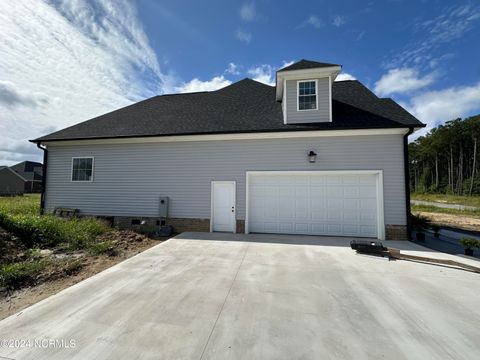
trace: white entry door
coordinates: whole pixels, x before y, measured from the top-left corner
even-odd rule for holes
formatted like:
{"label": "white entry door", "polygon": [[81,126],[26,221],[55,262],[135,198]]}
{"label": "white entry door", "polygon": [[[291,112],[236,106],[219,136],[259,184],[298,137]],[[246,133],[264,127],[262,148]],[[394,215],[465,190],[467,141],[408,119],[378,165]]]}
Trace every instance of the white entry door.
{"label": "white entry door", "polygon": [[383,210],[380,192],[383,186],[379,185],[380,174],[363,171],[341,172],[320,172],[260,172],[248,174],[248,231],[253,232],[295,234],[329,235],[342,236],[375,237],[382,238],[383,234],[379,232],[383,227]]}
{"label": "white entry door", "polygon": [[236,232],[236,218],[235,214],[236,210],[236,203],[235,205],[236,196],[235,191],[236,185],[235,181],[212,181],[211,190],[211,231],[230,232]]}

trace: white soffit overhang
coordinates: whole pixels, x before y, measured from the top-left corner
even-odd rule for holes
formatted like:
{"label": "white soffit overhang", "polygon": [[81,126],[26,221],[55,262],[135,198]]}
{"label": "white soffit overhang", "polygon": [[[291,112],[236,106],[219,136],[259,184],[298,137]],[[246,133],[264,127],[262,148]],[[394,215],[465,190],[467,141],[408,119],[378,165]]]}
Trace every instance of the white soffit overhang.
{"label": "white soffit overhang", "polygon": [[362,129],[340,130],[299,131],[244,133],[215,134],[181,135],[138,137],[110,138],[100,139],[78,139],[49,141],[40,142],[48,147],[62,146],[120,144],[151,143],[185,142],[208,141],[250,140],[265,139],[279,139],[302,138],[312,138],[348,136],[385,135],[403,135],[408,132],[408,128],[382,128],[380,129]]}
{"label": "white soffit overhang", "polygon": [[[276,100],[281,101],[283,97],[283,82],[286,80],[297,80],[318,78],[331,77],[332,83],[341,71],[341,66],[333,66],[329,67],[318,68],[295,70],[285,71],[281,71],[276,73]],[[281,86],[278,85],[281,84]]]}

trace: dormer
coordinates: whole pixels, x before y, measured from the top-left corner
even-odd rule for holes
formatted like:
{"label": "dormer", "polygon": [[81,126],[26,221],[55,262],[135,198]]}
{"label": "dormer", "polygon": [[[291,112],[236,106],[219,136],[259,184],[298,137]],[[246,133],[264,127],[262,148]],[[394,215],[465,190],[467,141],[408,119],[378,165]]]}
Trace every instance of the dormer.
{"label": "dormer", "polygon": [[285,124],[300,124],[307,123],[332,122],[332,86],[333,82],[341,70],[341,65],[317,62],[302,59],[298,62],[277,71],[276,76],[276,100],[282,103],[283,116]]}

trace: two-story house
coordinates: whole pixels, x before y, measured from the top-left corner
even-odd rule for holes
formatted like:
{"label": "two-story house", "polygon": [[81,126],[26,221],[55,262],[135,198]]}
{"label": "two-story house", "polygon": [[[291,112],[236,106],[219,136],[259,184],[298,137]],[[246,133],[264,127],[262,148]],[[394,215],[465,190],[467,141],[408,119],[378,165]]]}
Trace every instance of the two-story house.
{"label": "two-story house", "polygon": [[[116,225],[126,227],[172,225],[178,233],[184,230],[300,234],[405,239],[407,235],[409,204],[407,149],[407,136],[424,125],[392,100],[379,98],[358,81],[334,81],[342,69],[339,65],[302,60],[277,72],[275,87],[246,79],[215,91],[157,96],[34,140],[41,147],[45,149],[46,185],[42,206],[47,213],[58,207],[79,208],[80,214],[111,217]],[[167,203],[168,217],[162,218]]]}

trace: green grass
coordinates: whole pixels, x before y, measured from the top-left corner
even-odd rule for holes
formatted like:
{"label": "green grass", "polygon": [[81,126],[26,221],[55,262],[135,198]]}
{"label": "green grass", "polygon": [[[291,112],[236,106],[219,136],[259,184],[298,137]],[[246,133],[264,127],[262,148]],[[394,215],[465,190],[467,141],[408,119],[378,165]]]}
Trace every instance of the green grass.
{"label": "green grass", "polygon": [[112,241],[104,241],[103,242],[91,243],[89,244],[88,249],[89,253],[93,255],[100,255],[104,254],[113,255],[115,254],[115,247]]}
{"label": "green grass", "polygon": [[18,288],[27,285],[33,284],[38,276],[49,264],[49,260],[43,259],[42,260],[26,261],[18,262],[1,266],[0,267],[0,288],[5,288],[10,290]]}
{"label": "green grass", "polygon": [[462,196],[442,194],[415,193],[411,193],[411,200],[417,200],[437,202],[462,205],[469,206],[480,207],[480,196]]}
{"label": "green grass", "polygon": [[28,249],[18,261],[12,263],[0,265],[0,290],[11,290],[20,288],[24,286],[33,285],[47,278],[76,274],[83,266],[83,261],[76,259],[59,259],[42,255],[40,249],[50,248],[63,251],[84,250],[91,255],[116,255],[115,244],[108,240],[99,241],[96,237],[111,230],[105,222],[97,219],[84,217],[78,218],[65,219],[49,215],[39,215],[40,201],[40,196],[36,194],[17,197],[0,197],[0,227],[17,237]]}
{"label": "green grass", "polygon": [[480,209],[478,210],[465,210],[453,209],[443,208],[435,206],[429,205],[420,205],[412,204],[411,207],[412,212],[425,212],[442,213],[456,215],[465,216],[480,217]]}
{"label": "green grass", "polygon": [[74,250],[87,248],[94,242],[96,237],[101,234],[106,232],[110,229],[107,224],[100,220],[93,218],[80,218],[64,219],[50,215],[39,215],[39,202],[40,198],[37,196],[24,196],[22,197],[0,197],[0,226],[19,238],[28,247],[53,247],[63,244],[70,249]]}
{"label": "green grass", "polygon": [[40,194],[25,194],[24,196],[8,197],[0,197],[0,213],[6,213],[10,215],[34,215],[39,214],[40,208]]}

